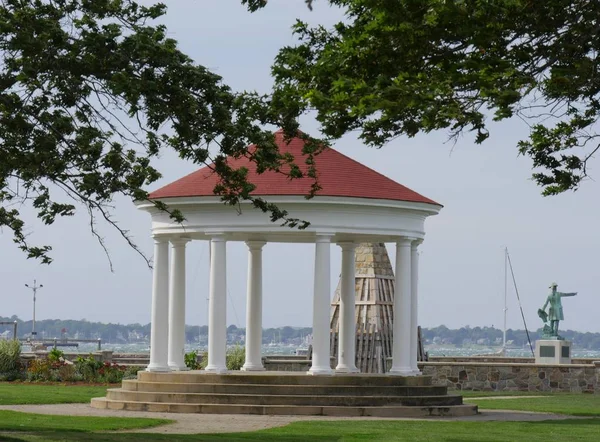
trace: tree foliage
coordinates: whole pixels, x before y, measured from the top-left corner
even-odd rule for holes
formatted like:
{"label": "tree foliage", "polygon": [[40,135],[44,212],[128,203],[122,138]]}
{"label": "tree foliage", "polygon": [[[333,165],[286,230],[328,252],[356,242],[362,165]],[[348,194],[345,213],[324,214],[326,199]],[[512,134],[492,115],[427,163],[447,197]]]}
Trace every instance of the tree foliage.
{"label": "tree foliage", "polygon": [[[466,131],[474,131],[477,144],[489,138],[489,119],[497,121],[519,116],[530,128],[530,137],[518,143],[518,152],[533,159],[533,178],[547,196],[577,189],[588,173],[588,161],[600,148],[597,124],[600,113],[600,75],[598,71],[598,52],[600,48],[600,2],[592,0],[393,0],[329,0],[330,4],[343,9],[345,19],[328,29],[298,21],[294,28],[300,44],[281,49],[273,67],[276,84],[273,101],[275,105],[295,103],[299,112],[315,111],[325,135],[335,140],[350,131],[359,131],[361,140],[378,148],[398,136],[445,129],[453,139]],[[265,2],[250,2],[256,7]]]}
{"label": "tree foliage", "polygon": [[[245,200],[289,226],[306,226],[275,206],[250,194],[254,186],[246,180],[247,169],[234,170],[227,164],[226,157],[246,155],[257,164],[257,171],[280,170],[294,161],[279,155],[272,132],[264,129],[267,124],[281,126],[290,134],[295,134],[298,127],[293,115],[281,118],[270,113],[267,98],[252,93],[238,94],[222,83],[221,78],[192,60],[178,49],[176,41],[167,37],[165,27],[150,24],[166,12],[164,4],[144,8],[132,0],[1,0],[0,8],[0,226],[12,231],[15,242],[29,255],[50,263],[50,245],[30,245],[22,210],[23,205],[32,207],[45,224],[53,224],[59,216],[72,216],[82,206],[89,212],[91,229],[102,245],[103,239],[94,227],[98,217],[113,225],[137,251],[125,230],[111,216],[111,203],[118,194],[137,200],[147,199],[146,188],[161,176],[151,163],[164,149],[172,148],[183,158],[201,164],[210,164],[222,180],[215,192],[228,204],[236,205]],[[283,171],[293,178],[304,175],[299,168],[289,167]],[[170,213],[177,222],[182,220],[182,214],[175,211]],[[254,143],[258,148],[251,153],[245,147]],[[166,206],[157,202],[159,209],[168,210]]]}
{"label": "tree foliage", "polygon": [[[297,23],[294,30],[300,40],[298,46],[282,48],[274,63],[275,90],[269,96],[234,92],[216,75],[180,51],[175,40],[166,37],[166,27],[152,23],[167,12],[164,4],[144,7],[131,0],[0,0],[0,227],[12,231],[15,243],[29,255],[50,263],[50,245],[30,244],[22,207],[32,207],[44,224],[52,224],[61,216],[71,216],[82,207],[89,213],[90,229],[103,246],[103,239],[96,229],[97,217],[109,223],[137,250],[126,232],[111,215],[114,198],[120,194],[135,200],[148,199],[147,188],[161,176],[152,163],[165,149],[174,149],[181,158],[212,167],[221,179],[214,192],[235,207],[245,200],[287,226],[303,228],[309,225],[262,199],[253,197],[246,168],[232,169],[226,156],[246,156],[257,165],[257,172],[279,171],[292,179],[307,176],[314,181],[310,198],[319,188],[316,157],[325,143],[356,129],[367,144],[378,147],[398,136],[445,129],[455,138],[465,131],[474,131],[479,144],[489,137],[487,118],[501,120],[516,116],[531,124],[531,137],[518,143],[519,153],[533,158],[534,177],[546,196],[577,188],[588,173],[588,160],[600,147],[595,129],[600,110],[597,55],[600,44],[600,3],[589,0],[452,0],[328,0],[345,11],[345,20],[330,28]],[[287,136],[297,135],[299,115],[315,110],[325,138],[321,140],[305,135],[306,167],[298,167],[293,159],[279,153],[268,125],[283,127]],[[266,6],[267,0],[240,0],[251,12]],[[170,211],[175,221],[183,221],[182,213]],[[165,205],[155,201],[158,208],[169,211]]]}

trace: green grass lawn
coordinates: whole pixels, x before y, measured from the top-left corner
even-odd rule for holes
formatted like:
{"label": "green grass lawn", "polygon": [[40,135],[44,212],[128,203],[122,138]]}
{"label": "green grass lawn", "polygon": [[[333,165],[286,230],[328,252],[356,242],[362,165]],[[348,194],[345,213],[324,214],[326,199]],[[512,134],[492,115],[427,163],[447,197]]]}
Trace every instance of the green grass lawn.
{"label": "green grass lawn", "polygon": [[542,412],[556,413],[577,416],[581,416],[600,417],[600,395],[595,394],[575,394],[559,393],[536,398],[521,397],[512,399],[477,399],[475,400],[465,397],[465,402],[470,403],[475,403],[482,409],[494,409]]}
{"label": "green grass lawn", "polygon": [[458,390],[449,390],[448,393],[451,394],[457,394],[461,395],[466,398],[473,397],[484,397],[507,396],[543,396],[552,395],[557,393],[531,391],[478,391],[466,390],[462,391]]}
{"label": "green grass lawn", "polygon": [[92,397],[102,397],[106,395],[107,386],[51,385],[47,385],[20,383],[0,383],[0,405],[31,404],[49,404],[72,403],[84,403],[89,402]]}
{"label": "green grass lawn", "polygon": [[0,431],[5,432],[24,431],[43,432],[47,431],[56,432],[78,432],[107,431],[129,429],[146,428],[161,425],[172,422],[171,420],[163,419],[137,418],[100,417],[78,416],[68,416],[46,415],[25,413],[8,410],[0,410]]}
{"label": "green grass lawn", "polygon": [[[572,419],[557,421],[533,422],[455,422],[446,420],[438,421],[318,421],[298,422],[284,427],[249,433],[237,433],[205,435],[182,435],[147,433],[114,433],[113,430],[151,427],[169,422],[161,419],[54,416],[31,414],[0,410],[0,441],[81,441],[91,442],[110,441],[123,442],[178,441],[258,441],[262,442],[339,441],[347,442],[370,441],[438,441],[446,442],[479,441],[483,442],[500,441],[554,442],[561,441],[600,441],[600,419]],[[600,417],[600,395],[576,394],[545,394],[539,398],[524,397],[541,394],[533,392],[492,393],[468,392],[464,401],[478,404],[480,408],[548,412],[579,416]],[[0,387],[0,404],[27,404],[87,402],[93,397],[105,396],[106,387],[87,386],[10,384],[2,383]],[[492,396],[508,395],[525,396],[512,399],[471,399],[485,394]]]}
{"label": "green grass lawn", "polygon": [[85,433],[61,430],[51,431],[0,433],[0,440],[9,441],[64,441],[109,442],[192,441],[246,442],[250,441],[271,442],[323,442],[328,441],[361,442],[413,441],[424,442],[496,442],[525,440],[529,442],[590,441],[597,441],[600,433],[600,419],[570,419],[562,421],[530,422],[478,422],[419,421],[339,421],[333,422],[319,421],[299,422],[283,427],[249,433],[198,435],[178,435],[143,433]]}

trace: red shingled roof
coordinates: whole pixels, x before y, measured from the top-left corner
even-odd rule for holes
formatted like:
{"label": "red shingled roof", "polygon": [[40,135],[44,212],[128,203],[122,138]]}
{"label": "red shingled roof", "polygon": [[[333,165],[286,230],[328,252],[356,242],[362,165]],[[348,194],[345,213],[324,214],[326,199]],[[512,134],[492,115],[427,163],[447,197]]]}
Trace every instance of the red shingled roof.
{"label": "red shingled roof", "polygon": [[[419,194],[331,148],[327,148],[314,158],[321,187],[316,196],[329,196],[380,199],[438,204],[434,201]],[[256,165],[245,158],[230,159],[229,163],[233,168],[246,167],[248,171],[248,180],[256,186],[252,194],[258,196],[309,195],[312,178],[304,178],[289,180],[284,174],[268,171],[261,174],[256,174]],[[213,190],[218,181],[218,176],[207,167],[204,167],[149,194],[151,199],[175,197],[214,196]],[[306,169],[302,152],[304,141],[299,138],[292,139],[288,144],[284,143],[282,130],[274,133],[281,153],[288,152],[294,155],[297,164],[304,170]]]}

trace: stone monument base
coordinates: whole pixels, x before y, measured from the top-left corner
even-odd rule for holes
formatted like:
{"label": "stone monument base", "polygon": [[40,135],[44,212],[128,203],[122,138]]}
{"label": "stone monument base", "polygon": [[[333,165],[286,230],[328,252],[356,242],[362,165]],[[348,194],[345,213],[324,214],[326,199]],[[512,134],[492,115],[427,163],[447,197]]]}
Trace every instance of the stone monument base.
{"label": "stone monument base", "polygon": [[535,364],[571,364],[571,341],[559,340],[544,339],[546,340],[536,340],[535,357]]}

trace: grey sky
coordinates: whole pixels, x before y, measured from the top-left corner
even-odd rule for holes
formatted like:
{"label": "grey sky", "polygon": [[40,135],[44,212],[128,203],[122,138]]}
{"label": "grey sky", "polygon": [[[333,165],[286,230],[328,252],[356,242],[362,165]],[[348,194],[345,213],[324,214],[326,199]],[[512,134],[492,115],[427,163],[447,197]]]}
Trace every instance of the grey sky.
{"label": "grey sky", "polygon": [[[455,146],[445,143],[444,132],[410,139],[398,139],[379,151],[367,148],[350,135],[333,146],[345,154],[446,206],[440,214],[427,222],[420,267],[420,323],[424,326],[502,325],[503,291],[503,248],[507,245],[511,254],[528,327],[535,330],[540,324],[535,311],[543,304],[550,283],[556,281],[562,291],[579,291],[579,296],[564,300],[565,320],[560,327],[600,333],[597,265],[600,261],[600,236],[597,231],[600,218],[599,183],[589,179],[578,192],[543,199],[539,188],[530,181],[530,160],[517,156],[516,142],[527,135],[526,127],[518,120],[492,126],[492,138],[480,147],[467,135]],[[105,254],[90,233],[85,213],[70,219],[59,220],[51,229],[34,222],[32,239],[54,245],[54,264],[45,267],[29,259],[13,245],[7,229],[0,234],[0,268],[2,283],[0,294],[0,315],[31,319],[31,292],[23,286],[35,278],[46,286],[38,293],[37,318],[64,318],[126,323],[150,321],[151,273],[146,264],[112,231],[103,225],[116,271],[110,274]],[[249,14],[237,0],[172,0],[165,22],[182,50],[223,77],[235,89],[267,91],[271,83],[269,75],[271,62],[280,46],[293,43],[290,28],[296,17],[327,24],[339,19],[339,11],[329,10],[324,1],[316,1],[315,12],[309,13],[302,0],[278,0],[257,14]],[[313,248],[309,245],[268,244],[264,251],[264,326],[311,325]],[[188,246],[187,285],[187,324],[205,324],[208,287],[207,243],[195,242]],[[243,243],[228,243],[228,323],[245,326],[246,249]],[[115,214],[123,228],[129,229],[144,252],[151,256],[150,216],[136,210],[128,200],[117,200]],[[167,152],[155,163],[164,176],[154,189],[199,168]],[[509,290],[509,328],[523,328],[515,293]],[[340,267],[340,250],[333,246],[332,293],[337,283]],[[319,129],[308,117],[302,127],[307,131]],[[599,162],[595,161],[590,172],[597,177]],[[394,247],[388,246],[390,257],[394,260]]]}

